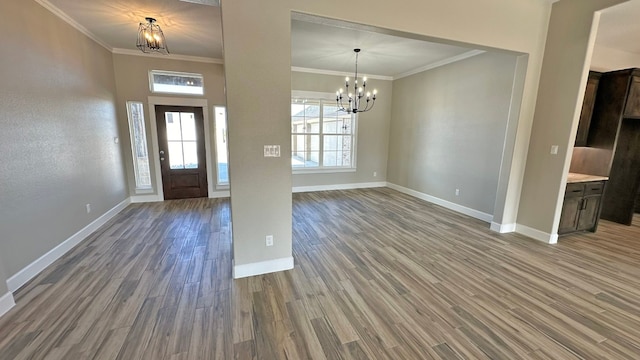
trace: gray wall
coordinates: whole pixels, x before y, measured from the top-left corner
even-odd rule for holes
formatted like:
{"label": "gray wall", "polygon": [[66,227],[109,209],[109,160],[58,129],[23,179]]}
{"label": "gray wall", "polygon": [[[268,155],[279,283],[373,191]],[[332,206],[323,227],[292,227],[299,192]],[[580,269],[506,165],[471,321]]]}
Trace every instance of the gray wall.
{"label": "gray wall", "polygon": [[[169,57],[153,56],[137,56],[114,54],[113,58],[115,73],[115,79],[117,91],[117,111],[122,140],[124,159],[127,171],[127,179],[130,195],[136,195],[135,188],[135,182],[130,142],[126,104],[127,101],[141,101],[144,105],[145,120],[147,133],[148,148],[151,153],[151,142],[150,121],[156,121],[150,118],[150,113],[148,105],[148,96],[192,98],[206,99],[209,107],[209,120],[212,124],[214,105],[225,105],[223,65],[217,64],[179,60],[173,60]],[[204,75],[204,96],[175,95],[167,94],[155,94],[150,92],[148,75],[150,70],[162,70],[198,73]],[[157,195],[155,165],[151,157],[155,155],[150,153],[150,168],[153,187]],[[216,170],[214,161],[213,179],[216,180]],[[210,126],[210,131],[214,132],[214,127]],[[212,143],[211,152],[215,151]],[[212,159],[215,159],[212,152]]]}
{"label": "gray wall", "polygon": [[[534,230],[528,233],[536,233],[552,242],[556,239],[567,176],[570,166],[573,145],[575,141],[580,112],[586,86],[590,59],[592,54],[599,18],[594,18],[594,12],[622,2],[624,0],[562,0],[553,4],[548,32],[532,130],[530,138],[529,147],[517,221],[518,225]],[[558,155],[550,155],[551,145],[559,145]]]}
{"label": "gray wall", "polygon": [[[3,15],[0,28],[3,39],[0,55],[3,71],[0,86],[0,151],[2,158],[0,162],[0,226],[2,233],[0,240],[0,256],[7,276],[11,276],[59,244],[125,199],[127,192],[120,145],[113,142],[118,133],[115,106],[115,87],[112,57],[110,52],[95,43],[33,1],[8,0],[0,2],[0,11]],[[92,212],[88,214],[84,208],[87,203],[91,204]]]}
{"label": "gray wall", "polygon": [[[396,29],[426,37],[444,39],[456,43],[477,44],[481,47],[494,48],[529,54],[513,158],[513,164],[521,164],[525,160],[533,115],[550,5],[543,1],[525,1],[497,0],[486,2],[463,0],[438,1],[404,0],[397,2],[379,2],[374,6],[364,0],[345,2],[336,0],[314,1],[275,0],[264,2],[246,0],[222,1],[222,10],[226,90],[229,121],[229,137],[231,169],[231,199],[233,223],[234,255],[236,265],[269,261],[291,256],[291,193],[292,177],[289,157],[267,158],[262,157],[263,144],[280,144],[282,153],[290,151],[289,121],[291,88],[290,37],[292,11],[345,20],[392,30]],[[509,179],[509,188],[519,188],[523,177],[522,167],[516,167]],[[266,234],[274,234],[276,243],[273,248],[264,248]],[[508,216],[515,216],[517,198],[505,207]]]}
{"label": "gray wall", "polygon": [[[293,186],[305,186],[360,183],[386,181],[386,175],[388,144],[388,134],[391,115],[392,81],[370,79],[369,83],[371,87],[377,89],[379,96],[375,103],[374,109],[369,112],[360,114],[358,118],[357,161],[357,172],[317,174],[293,174]],[[338,76],[292,72],[292,90],[324,92],[333,94],[344,83],[344,77]],[[372,176],[375,171],[377,176]]]}
{"label": "gray wall", "polygon": [[[493,213],[512,90],[516,60],[516,56],[497,53],[485,53],[458,62],[393,81],[392,124],[390,134],[388,173],[389,182],[439,198],[488,214]],[[455,196],[455,188],[460,189],[460,196]]]}
{"label": "gray wall", "polygon": [[8,291],[7,283],[6,282],[8,277],[6,275],[6,271],[5,273],[3,262],[1,258],[0,259],[0,297],[4,296]]}

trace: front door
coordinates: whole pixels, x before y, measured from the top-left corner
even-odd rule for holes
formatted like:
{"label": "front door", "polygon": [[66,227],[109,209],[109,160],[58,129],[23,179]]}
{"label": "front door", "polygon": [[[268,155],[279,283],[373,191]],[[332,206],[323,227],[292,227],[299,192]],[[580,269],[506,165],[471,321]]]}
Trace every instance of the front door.
{"label": "front door", "polygon": [[165,199],[176,199],[202,197],[208,197],[205,152],[203,111],[202,107],[162,106],[157,105],[156,110],[156,116],[163,188]]}

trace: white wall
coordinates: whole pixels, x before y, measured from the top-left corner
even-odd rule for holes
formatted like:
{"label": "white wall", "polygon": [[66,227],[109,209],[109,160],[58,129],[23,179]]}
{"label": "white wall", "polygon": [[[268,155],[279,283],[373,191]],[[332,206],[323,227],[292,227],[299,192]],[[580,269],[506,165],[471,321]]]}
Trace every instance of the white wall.
{"label": "white wall", "polygon": [[[516,56],[500,53],[485,53],[471,58],[394,81],[388,171],[388,182],[488,214],[493,215],[513,85],[516,62]],[[455,189],[460,189],[460,196],[455,196]]]}
{"label": "white wall", "polygon": [[640,67],[640,54],[638,54],[622,50],[604,47],[596,44],[592,55],[590,69],[595,71],[604,72],[630,68],[636,68]]}

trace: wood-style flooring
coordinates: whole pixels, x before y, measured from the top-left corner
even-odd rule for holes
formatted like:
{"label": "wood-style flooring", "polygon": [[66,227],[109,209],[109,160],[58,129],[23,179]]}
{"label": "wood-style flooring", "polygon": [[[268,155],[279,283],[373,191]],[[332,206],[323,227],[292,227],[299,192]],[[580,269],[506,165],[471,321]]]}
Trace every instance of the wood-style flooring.
{"label": "wood-style flooring", "polygon": [[640,218],[630,228],[602,220],[597,234],[584,233],[563,237],[554,247],[514,234],[499,234],[489,231],[487,224],[386,188],[375,189],[308,193],[293,195],[295,270],[236,280],[231,279],[230,209],[228,199],[196,199],[132,205],[16,293],[17,306],[0,319],[0,359],[453,359],[640,359]]}

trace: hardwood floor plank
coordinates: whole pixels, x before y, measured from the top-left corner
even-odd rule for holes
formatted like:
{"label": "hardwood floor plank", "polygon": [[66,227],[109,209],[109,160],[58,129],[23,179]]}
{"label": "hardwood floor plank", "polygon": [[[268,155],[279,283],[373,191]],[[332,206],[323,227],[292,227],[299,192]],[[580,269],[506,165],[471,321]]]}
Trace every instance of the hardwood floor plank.
{"label": "hardwood floor plank", "polygon": [[293,250],[295,269],[233,281],[230,204],[228,199],[191,199],[131,205],[15,293],[17,305],[0,319],[0,360],[33,359],[147,359],[155,360],[226,359],[589,359],[637,359],[640,348],[640,214],[629,227],[601,220],[597,233],[570,234],[551,247],[520,235],[492,233],[485,223],[386,188],[299,193],[293,195]]}

